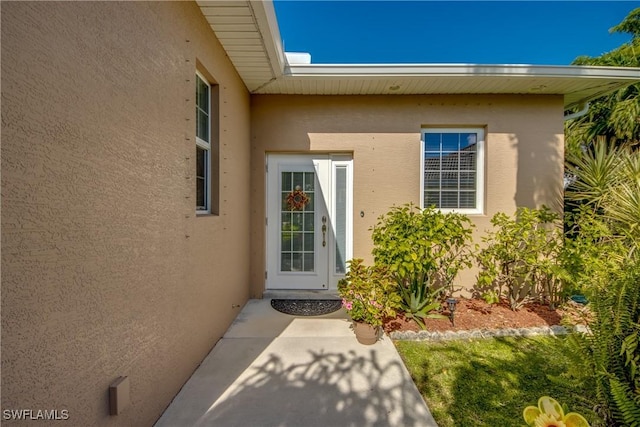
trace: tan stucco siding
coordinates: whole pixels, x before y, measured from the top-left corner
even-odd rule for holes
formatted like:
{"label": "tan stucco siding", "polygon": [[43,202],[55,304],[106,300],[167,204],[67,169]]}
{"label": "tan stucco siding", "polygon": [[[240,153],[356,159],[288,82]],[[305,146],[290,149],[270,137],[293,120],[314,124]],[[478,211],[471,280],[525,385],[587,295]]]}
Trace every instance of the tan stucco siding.
{"label": "tan stucco siding", "polygon": [[[70,420],[59,424],[85,426],[152,425],[230,323],[249,294],[249,270],[241,265],[249,257],[249,95],[195,2],[2,2],[2,409],[68,409]],[[220,216],[195,217],[195,163],[194,78],[197,62],[220,86]],[[117,417],[108,416],[108,385],[122,374],[130,377],[132,407]]]}
{"label": "tan stucco siding", "polygon": [[[420,201],[420,131],[423,126],[459,127],[463,126],[482,127],[486,129],[485,174],[485,214],[471,216],[476,228],[476,241],[480,240],[480,234],[490,226],[490,218],[497,212],[513,213],[518,206],[536,207],[546,204],[561,212],[562,205],[563,141],[563,97],[544,96],[380,96],[359,97],[307,96],[252,96],[252,262],[251,277],[253,294],[259,295],[264,289],[264,159],[267,152],[352,152],[354,161],[354,210],[353,221],[354,256],[371,261],[370,227],[393,205]],[[460,283],[467,287],[473,284],[475,273],[467,270],[461,277]]]}

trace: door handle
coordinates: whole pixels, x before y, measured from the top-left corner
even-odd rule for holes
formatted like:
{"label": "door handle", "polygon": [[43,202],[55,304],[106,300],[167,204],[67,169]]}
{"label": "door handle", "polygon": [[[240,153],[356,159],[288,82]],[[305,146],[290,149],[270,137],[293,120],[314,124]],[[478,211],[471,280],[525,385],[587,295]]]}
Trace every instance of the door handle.
{"label": "door handle", "polygon": [[322,224],[323,224],[321,228],[323,237],[322,246],[325,247],[326,245],[326,236],[327,226],[326,224],[327,220],[326,216],[322,216]]}

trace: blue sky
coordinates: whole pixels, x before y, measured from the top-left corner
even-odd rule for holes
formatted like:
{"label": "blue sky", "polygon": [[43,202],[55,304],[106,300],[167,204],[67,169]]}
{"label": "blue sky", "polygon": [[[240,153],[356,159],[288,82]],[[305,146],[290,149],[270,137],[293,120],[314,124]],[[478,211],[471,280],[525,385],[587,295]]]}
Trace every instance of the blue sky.
{"label": "blue sky", "polygon": [[580,55],[598,56],[630,40],[629,35],[609,34],[608,29],[619,23],[632,10],[640,5],[639,1],[493,1],[329,1],[275,0],[275,7],[281,34],[287,52],[310,52],[314,63],[455,63],[567,65]]}

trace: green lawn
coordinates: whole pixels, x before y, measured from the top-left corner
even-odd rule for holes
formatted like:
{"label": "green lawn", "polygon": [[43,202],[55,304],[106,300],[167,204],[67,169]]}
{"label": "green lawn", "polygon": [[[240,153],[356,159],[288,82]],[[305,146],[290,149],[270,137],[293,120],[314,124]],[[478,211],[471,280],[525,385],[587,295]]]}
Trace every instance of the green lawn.
{"label": "green lawn", "polygon": [[428,342],[397,341],[396,345],[417,386],[427,403],[440,427],[471,426],[525,426],[522,414],[524,407],[531,405],[536,406],[539,397],[549,395],[568,407],[571,412],[579,412],[594,426],[603,425],[592,411],[594,398],[592,388],[571,379],[566,374],[571,362],[567,356],[570,350],[564,337],[545,337],[529,338],[503,338],[441,342],[434,343]]}

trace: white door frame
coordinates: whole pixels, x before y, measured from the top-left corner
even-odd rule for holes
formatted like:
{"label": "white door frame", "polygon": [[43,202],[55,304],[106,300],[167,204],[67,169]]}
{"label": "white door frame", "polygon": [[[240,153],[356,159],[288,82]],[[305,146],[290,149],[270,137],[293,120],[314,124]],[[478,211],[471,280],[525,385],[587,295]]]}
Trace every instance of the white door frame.
{"label": "white door frame", "polygon": [[[266,236],[265,255],[266,261],[265,288],[270,290],[279,289],[293,289],[336,290],[338,281],[344,276],[345,262],[352,257],[353,213],[353,162],[351,154],[267,154],[265,187],[266,201]],[[282,177],[285,172],[315,172],[315,188],[313,204],[314,220],[314,271],[281,271],[281,261],[282,245],[287,242],[281,239],[283,215],[282,206]],[[336,225],[340,238],[336,240]],[[323,226],[327,227],[322,233]],[[341,185],[337,190],[336,185]]]}

